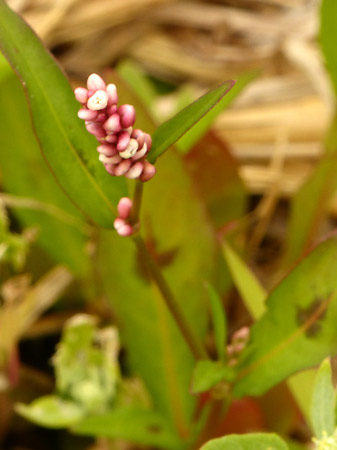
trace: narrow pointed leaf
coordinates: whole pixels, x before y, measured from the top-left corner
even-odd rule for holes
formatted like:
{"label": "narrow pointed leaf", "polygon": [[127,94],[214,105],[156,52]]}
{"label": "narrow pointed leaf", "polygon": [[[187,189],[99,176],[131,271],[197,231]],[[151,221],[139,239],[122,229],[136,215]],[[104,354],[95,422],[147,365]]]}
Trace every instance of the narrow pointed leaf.
{"label": "narrow pointed leaf", "polygon": [[230,247],[229,243],[223,243],[223,253],[235,284],[246,306],[255,320],[261,317],[265,310],[265,299],[267,294],[263,287],[252,272],[241,259],[237,253]]}
{"label": "narrow pointed leaf", "polygon": [[96,140],[86,132],[84,125],[77,116],[79,106],[75,99],[71,88],[60,68],[30,27],[1,0],[0,1],[0,47],[21,80],[25,87],[31,110],[35,130],[42,150],[50,167],[59,183],[78,207],[102,227],[113,227],[115,207],[120,197],[126,194],[126,184],[124,179],[112,178],[105,170],[103,166],[98,160],[96,149]]}
{"label": "narrow pointed leaf", "polygon": [[209,111],[225,96],[234,85],[235,81],[226,81],[219,86],[205,94],[193,103],[185,108],[172,118],[162,124],[155,132],[153,136],[153,143],[148,159],[152,163],[169,148]]}
{"label": "narrow pointed leaf", "polygon": [[333,434],[335,430],[335,415],[336,395],[332,381],[332,373],[330,361],[327,359],[321,364],[316,377],[312,399],[311,411],[311,415],[313,427],[316,437],[320,439]]}
{"label": "narrow pointed leaf", "polygon": [[192,387],[192,392],[196,394],[196,393],[200,393],[208,390],[223,380],[230,381],[234,379],[235,374],[235,370],[231,367],[229,367],[218,361],[205,360],[198,361],[193,374]]}
{"label": "narrow pointed leaf", "polygon": [[227,328],[227,322],[225,312],[221,300],[219,296],[211,284],[207,284],[208,297],[210,302],[211,310],[212,321],[214,330],[215,342],[218,356],[221,361],[224,361],[226,357],[226,350]]}

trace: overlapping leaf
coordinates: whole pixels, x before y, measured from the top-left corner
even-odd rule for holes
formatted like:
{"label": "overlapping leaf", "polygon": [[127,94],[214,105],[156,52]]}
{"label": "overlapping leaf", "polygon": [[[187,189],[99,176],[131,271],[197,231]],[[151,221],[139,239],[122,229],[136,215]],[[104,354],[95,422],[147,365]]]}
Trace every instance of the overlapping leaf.
{"label": "overlapping leaf", "polygon": [[335,263],[337,256],[337,240],[335,236],[321,244],[290,273],[271,294],[267,300],[268,309],[262,318],[252,328],[251,345],[244,356],[238,381],[233,391],[237,396],[248,395],[260,395],[293,373],[317,364],[326,356],[336,353],[337,343],[337,331],[335,326],[337,318],[337,281],[335,269]]}

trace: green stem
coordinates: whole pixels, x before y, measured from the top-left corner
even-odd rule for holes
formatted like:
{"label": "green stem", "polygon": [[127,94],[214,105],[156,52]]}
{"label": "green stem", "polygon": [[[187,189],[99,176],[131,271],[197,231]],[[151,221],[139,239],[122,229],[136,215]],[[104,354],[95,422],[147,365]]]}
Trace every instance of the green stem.
{"label": "green stem", "polygon": [[196,359],[207,359],[208,356],[204,348],[199,343],[191,329],[179,305],[166,281],[163,276],[156,262],[148,250],[142,238],[138,235],[133,238],[133,239],[145,264],[149,271],[153,280],[156,284],[160,292],[179,329],[190,349]]}
{"label": "green stem", "polygon": [[133,200],[133,206],[130,221],[131,225],[137,225],[139,221],[140,212],[142,199],[143,191],[143,185],[144,183],[139,180],[138,180],[135,185],[134,195]]}

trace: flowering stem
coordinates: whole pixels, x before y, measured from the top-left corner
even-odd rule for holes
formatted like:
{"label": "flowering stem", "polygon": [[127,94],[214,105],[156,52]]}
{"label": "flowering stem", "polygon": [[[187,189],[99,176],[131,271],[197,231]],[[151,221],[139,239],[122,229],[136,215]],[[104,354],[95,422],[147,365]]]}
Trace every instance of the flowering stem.
{"label": "flowering stem", "polygon": [[204,348],[199,343],[189,325],[177,301],[162,274],[156,262],[148,250],[142,238],[137,234],[133,239],[145,264],[149,271],[153,280],[156,284],[160,292],[179,329],[192,353],[196,359],[207,359],[208,356]]}
{"label": "flowering stem", "polygon": [[134,226],[135,225],[139,222],[139,219],[141,204],[143,192],[143,185],[144,183],[138,180],[137,179],[135,186],[133,201],[133,206],[131,215],[130,220],[130,224]]}

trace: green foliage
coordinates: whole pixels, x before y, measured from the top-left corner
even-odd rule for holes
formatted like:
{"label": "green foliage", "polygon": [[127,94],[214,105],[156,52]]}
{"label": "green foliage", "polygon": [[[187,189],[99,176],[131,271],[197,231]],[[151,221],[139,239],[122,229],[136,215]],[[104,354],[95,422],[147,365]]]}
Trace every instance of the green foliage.
{"label": "green foliage", "polygon": [[332,382],[332,374],[330,362],[329,360],[324,360],[317,373],[312,399],[311,414],[313,427],[316,437],[320,439],[329,436],[333,435],[336,427],[335,420],[336,394]]}
{"label": "green foliage", "polygon": [[224,256],[229,268],[229,270],[237,288],[238,289],[245,304],[254,319],[260,318],[263,314],[265,310],[265,304],[266,292],[254,275],[237,254],[230,246],[229,243],[225,242],[222,247]]}
{"label": "green foliage", "polygon": [[[0,122],[0,131],[3,151],[0,152],[0,158],[1,174],[3,186],[6,191],[22,198],[21,208],[14,208],[16,216],[24,226],[33,226],[37,228],[37,241],[49,254],[56,262],[66,264],[77,275],[83,275],[87,273],[89,266],[89,259],[85,251],[85,245],[87,238],[87,232],[83,217],[60,188],[49,170],[42,156],[32,129],[26,100],[22,87],[4,58],[0,54],[0,87],[1,91],[0,100],[0,109],[6,112]],[[40,206],[36,200],[41,201]]]}
{"label": "green foliage", "polygon": [[210,441],[205,445],[203,446],[201,450],[288,450],[288,448],[284,441],[280,439],[277,435],[272,434],[256,433],[257,434],[235,435],[231,435],[221,438]]}
{"label": "green foliage", "polygon": [[94,317],[83,314],[74,317],[67,322],[53,362],[55,369],[57,395],[42,397],[28,405],[18,404],[17,411],[23,416],[42,426],[60,428],[70,426],[81,418],[90,414],[101,413],[105,411],[111,406],[116,394],[119,371],[117,359],[119,346],[116,330],[109,328],[98,331]]}
{"label": "green foliage", "polygon": [[208,92],[167,121],[158,127],[153,135],[153,142],[148,159],[152,163],[168,149],[196,123],[212,109],[229,91],[234,86],[235,82],[233,81],[226,81],[214,89]]}
{"label": "green foliage", "polygon": [[337,95],[337,56],[335,47],[336,33],[337,5],[334,0],[323,0],[321,6],[320,39],[321,46],[323,54],[325,58],[328,71],[332,81],[336,93]]}
{"label": "green foliage", "polygon": [[120,197],[127,193],[125,180],[116,178],[112,179],[98,160],[95,151],[95,139],[89,135],[84,126],[77,117],[78,104],[75,99],[71,88],[60,68],[28,25],[7,6],[4,1],[0,1],[0,47],[22,81],[27,93],[36,134],[43,152],[50,167],[61,186],[69,196],[80,208],[86,214],[101,226],[113,228],[115,207]]}
{"label": "green foliage", "polygon": [[200,393],[208,390],[222,381],[232,382],[235,377],[235,370],[220,362],[208,360],[202,360],[198,361],[193,374],[192,389],[193,394]]}
{"label": "green foliage", "polygon": [[227,330],[227,321],[224,309],[220,298],[218,294],[211,284],[206,285],[211,308],[211,313],[214,332],[215,342],[216,347],[218,355],[218,358],[223,362],[226,358],[226,352]]}
{"label": "green foliage", "polygon": [[251,343],[243,357],[238,380],[234,388],[234,393],[239,396],[246,395],[260,395],[276,384],[297,371],[319,363],[323,358],[336,352],[337,334],[335,325],[337,318],[337,303],[336,299],[337,281],[335,274],[334,262],[337,256],[337,238],[331,238],[320,245],[285,278],[270,295],[267,301],[267,311],[261,319],[252,328]]}
{"label": "green foliage", "polygon": [[106,437],[112,439],[116,438],[123,439],[140,444],[148,446],[153,446],[169,450],[182,450],[182,443],[168,427],[166,422],[155,412],[139,408],[121,407],[103,415],[99,415],[85,418],[72,427],[72,431],[78,434]]}

